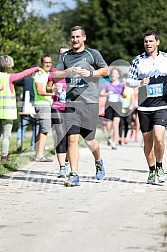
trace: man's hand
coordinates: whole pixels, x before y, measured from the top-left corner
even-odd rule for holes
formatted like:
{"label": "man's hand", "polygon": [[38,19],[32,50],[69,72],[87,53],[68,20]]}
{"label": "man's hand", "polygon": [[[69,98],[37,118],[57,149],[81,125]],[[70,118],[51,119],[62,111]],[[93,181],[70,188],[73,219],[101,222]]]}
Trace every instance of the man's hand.
{"label": "man's hand", "polygon": [[145,86],[149,84],[150,80],[149,78],[145,78],[140,82],[140,86]]}
{"label": "man's hand", "polygon": [[90,77],[90,70],[83,69],[80,67],[73,67],[72,70],[72,74],[73,72],[76,76],[79,75],[83,77]]}

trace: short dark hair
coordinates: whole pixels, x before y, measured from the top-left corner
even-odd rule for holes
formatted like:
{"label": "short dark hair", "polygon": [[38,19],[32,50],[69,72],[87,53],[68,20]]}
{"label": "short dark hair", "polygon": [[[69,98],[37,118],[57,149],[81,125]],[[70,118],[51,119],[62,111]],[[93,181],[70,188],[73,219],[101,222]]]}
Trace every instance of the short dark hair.
{"label": "short dark hair", "polygon": [[46,54],[42,56],[41,59],[41,65],[43,63],[44,59],[44,58],[49,57],[50,58],[52,57],[48,54]]}
{"label": "short dark hair", "polygon": [[67,45],[63,45],[59,47],[59,52],[60,54],[60,50],[63,49],[69,49],[71,48]]}
{"label": "short dark hair", "polygon": [[144,38],[147,36],[154,35],[157,42],[158,39],[159,41],[159,35],[157,31],[155,30],[147,30],[144,34]]}
{"label": "short dark hair", "polygon": [[71,28],[70,32],[78,30],[81,30],[83,35],[87,34],[86,33],[83,27],[81,26],[75,26]]}

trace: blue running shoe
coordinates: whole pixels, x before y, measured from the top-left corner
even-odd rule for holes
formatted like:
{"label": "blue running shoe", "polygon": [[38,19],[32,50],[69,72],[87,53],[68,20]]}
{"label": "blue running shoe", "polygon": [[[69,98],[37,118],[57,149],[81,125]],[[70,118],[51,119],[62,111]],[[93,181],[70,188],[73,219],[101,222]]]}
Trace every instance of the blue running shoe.
{"label": "blue running shoe", "polygon": [[99,180],[103,180],[105,176],[105,171],[104,166],[102,158],[100,161],[95,161],[96,171],[96,179]]}
{"label": "blue running shoe", "polygon": [[157,177],[158,182],[160,183],[164,183],[166,180],[166,178],[164,170],[162,167],[160,168],[157,167],[156,171]]}
{"label": "blue running shoe", "polygon": [[79,177],[75,172],[70,172],[70,174],[68,176],[68,180],[64,182],[64,186],[68,186],[71,187],[76,186],[80,186],[80,182]]}

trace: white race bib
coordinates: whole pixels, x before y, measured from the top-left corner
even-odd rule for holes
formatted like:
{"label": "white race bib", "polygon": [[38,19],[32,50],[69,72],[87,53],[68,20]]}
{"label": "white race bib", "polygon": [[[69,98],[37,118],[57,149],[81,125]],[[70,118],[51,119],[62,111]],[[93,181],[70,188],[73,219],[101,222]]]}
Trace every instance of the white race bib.
{"label": "white race bib", "polygon": [[117,102],[121,99],[119,99],[119,95],[117,94],[110,94],[108,98],[108,101],[111,102]]}

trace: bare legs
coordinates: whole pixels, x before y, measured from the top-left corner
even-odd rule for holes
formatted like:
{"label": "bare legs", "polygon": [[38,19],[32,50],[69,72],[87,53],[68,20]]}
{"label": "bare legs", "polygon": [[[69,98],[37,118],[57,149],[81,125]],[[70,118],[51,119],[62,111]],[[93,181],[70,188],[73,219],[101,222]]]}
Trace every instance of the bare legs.
{"label": "bare legs", "polygon": [[[68,153],[71,169],[73,171],[78,171],[79,153],[79,145],[78,147],[79,135],[77,134],[75,135],[70,135],[68,138]],[[99,144],[95,139],[93,140],[85,140],[85,142],[87,146],[91,151],[95,159],[96,160],[100,160],[100,149]]]}
{"label": "bare legs", "polygon": [[37,136],[36,151],[36,156],[40,158],[44,156],[44,150],[46,142],[47,137],[47,133],[39,133]]}
{"label": "bare legs", "polygon": [[144,152],[148,165],[151,166],[155,165],[155,161],[157,161],[159,163],[161,163],[163,159],[164,152],[165,146],[164,141],[164,137],[165,127],[159,125],[155,125],[157,126],[154,126],[153,130],[149,132],[143,133],[144,147]]}

